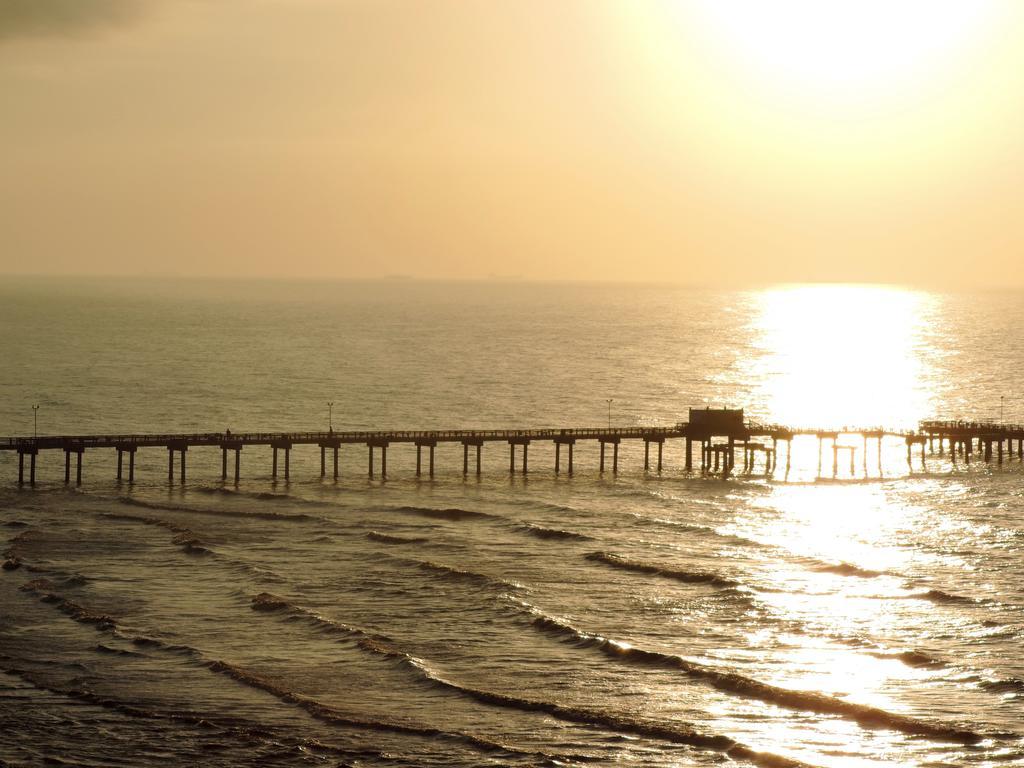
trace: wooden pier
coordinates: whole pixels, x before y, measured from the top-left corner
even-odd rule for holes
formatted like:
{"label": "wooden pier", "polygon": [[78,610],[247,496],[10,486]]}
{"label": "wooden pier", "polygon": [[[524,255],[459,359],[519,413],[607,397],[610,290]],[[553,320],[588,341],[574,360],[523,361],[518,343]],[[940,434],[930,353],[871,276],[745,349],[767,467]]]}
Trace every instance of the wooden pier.
{"label": "wooden pier", "polygon": [[[320,478],[339,478],[339,452],[343,446],[364,446],[367,451],[367,473],[370,478],[387,476],[388,448],[405,444],[415,448],[417,478],[424,474],[423,450],[427,450],[426,475],[435,477],[435,448],[443,442],[463,445],[462,475],[469,476],[471,454],[475,456],[475,475],[480,476],[484,444],[506,444],[509,451],[509,473],[529,473],[528,448],[537,441],[554,444],[554,474],[561,474],[563,448],[569,476],[574,472],[574,448],[577,442],[590,441],[600,444],[599,472],[619,473],[619,445],[624,441],[643,441],[644,448],[643,471],[652,472],[652,446],[656,446],[655,472],[663,472],[665,442],[677,439],[686,445],[682,470],[727,478],[735,473],[736,453],[743,452],[742,474],[774,475],[780,444],[785,444],[786,472],[790,470],[791,443],[796,436],[812,436],[818,439],[818,477],[822,472],[825,447],[832,452],[832,477],[838,476],[841,452],[849,460],[851,477],[855,471],[856,445],[838,443],[840,438],[862,439],[862,462],[866,475],[869,440],[875,440],[879,472],[882,465],[882,439],[898,438],[905,443],[908,466],[918,445],[923,465],[928,452],[969,463],[976,448],[986,461],[1004,462],[1004,457],[1024,461],[1024,426],[984,422],[923,421],[916,432],[873,428],[809,429],[745,422],[742,410],[690,409],[690,420],[671,427],[584,428],[416,431],[332,431],[323,432],[150,434],[17,437],[0,438],[0,450],[18,453],[18,484],[35,484],[39,452],[64,451],[64,482],[71,484],[73,455],[75,484],[82,485],[85,451],[116,450],[116,480],[134,482],[137,451],[159,449],[167,450],[168,483],[186,483],[188,451],[201,447],[221,450],[221,480],[240,482],[242,450],[269,447],[272,478],[291,479],[291,450],[297,446],[315,446],[320,448]],[[700,443],[700,467],[694,468],[694,443]]]}

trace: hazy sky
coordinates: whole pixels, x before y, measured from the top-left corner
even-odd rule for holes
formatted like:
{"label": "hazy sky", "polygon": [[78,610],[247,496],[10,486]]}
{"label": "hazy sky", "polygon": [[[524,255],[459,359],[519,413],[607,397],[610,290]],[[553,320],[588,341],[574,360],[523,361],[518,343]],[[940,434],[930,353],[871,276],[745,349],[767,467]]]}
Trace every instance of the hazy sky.
{"label": "hazy sky", "polygon": [[0,0],[0,272],[270,276],[346,278],[397,274],[444,278],[507,277],[695,282],[835,280],[1024,285],[1024,3],[1008,0],[123,0]]}

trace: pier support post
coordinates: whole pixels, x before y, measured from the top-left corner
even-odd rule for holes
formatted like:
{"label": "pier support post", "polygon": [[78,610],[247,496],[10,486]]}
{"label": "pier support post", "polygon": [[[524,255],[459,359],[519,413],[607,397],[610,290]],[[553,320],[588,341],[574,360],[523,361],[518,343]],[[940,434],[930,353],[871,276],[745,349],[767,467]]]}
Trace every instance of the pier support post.
{"label": "pier support post", "polygon": [[522,447],[523,447],[523,455],[522,472],[525,477],[528,471],[528,443],[524,443]]}
{"label": "pier support post", "polygon": [[[476,475],[478,478],[481,474],[481,463],[482,443],[477,443],[476,447]],[[431,475],[433,472],[433,448],[431,448]],[[570,474],[571,472],[571,457],[570,459]],[[571,445],[570,447],[570,458],[571,456]]]}
{"label": "pier support post", "polygon": [[226,481],[227,477],[227,468],[228,464],[227,459],[227,448],[222,446],[222,481]]}
{"label": "pier support post", "polygon": [[320,445],[320,476],[322,480],[326,475],[326,448],[324,445]]}
{"label": "pier support post", "polygon": [[941,432],[938,437],[938,444],[939,448],[938,452],[939,456],[944,456],[944,437]]}
{"label": "pier support post", "polygon": [[121,482],[123,478],[123,452],[121,448],[117,448],[117,469],[116,478],[118,482]]}
{"label": "pier support post", "polygon": [[432,443],[429,447],[428,467],[429,471],[429,476],[431,479],[434,478],[435,472],[435,445]]}
{"label": "pier support post", "polygon": [[833,441],[832,452],[833,450],[833,478],[837,477],[838,471],[838,454],[839,448],[835,441]]}
{"label": "pier support post", "polygon": [[509,443],[510,449],[510,474],[515,475],[515,443]]}
{"label": "pier support post", "polygon": [[600,440],[600,453],[599,472],[603,474],[605,470],[605,444],[603,440]]}
{"label": "pier support post", "polygon": [[278,449],[276,446],[272,446],[272,477],[275,481],[277,479],[278,469]]}
{"label": "pier support post", "polygon": [[65,476],[64,480],[65,484],[70,484],[70,471],[71,451],[65,447]]}
{"label": "pier support post", "polygon": [[236,485],[239,483],[240,477],[240,459],[241,447],[235,447],[234,472],[234,481]]}
{"label": "pier support post", "polygon": [[24,484],[24,461],[25,453],[19,450],[18,455],[18,485],[21,486]]}
{"label": "pier support post", "polygon": [[1000,465],[1003,463],[1003,439],[1004,438],[1000,437],[997,442],[997,460]]}
{"label": "pier support post", "polygon": [[571,477],[573,475],[574,469],[573,463],[574,443],[570,442],[568,446],[568,473]]}
{"label": "pier support post", "polygon": [[463,475],[464,477],[468,476],[469,460],[469,444],[464,442],[463,445]]}
{"label": "pier support post", "polygon": [[421,477],[421,461],[422,445],[417,442],[416,446],[416,476],[417,478]]}
{"label": "pier support post", "polygon": [[174,478],[174,447],[168,447],[168,480],[169,484],[173,484]]}
{"label": "pier support post", "polygon": [[555,465],[554,467],[556,475],[560,474],[560,448],[561,444],[555,440]]}
{"label": "pier support post", "polygon": [[381,478],[386,480],[387,472],[387,444],[381,446]]}
{"label": "pier support post", "polygon": [[374,454],[372,445],[368,444],[368,475],[370,479],[374,479]]}
{"label": "pier support post", "polygon": [[663,468],[663,448],[664,442],[659,440],[658,445],[657,471],[660,474]]}
{"label": "pier support post", "polygon": [[987,462],[991,461],[992,457],[992,440],[987,438],[984,442],[984,460]]}
{"label": "pier support post", "polygon": [[180,482],[183,486],[186,481],[186,458],[187,448],[182,447],[180,451]]}
{"label": "pier support post", "polygon": [[134,483],[135,456],[136,450],[134,447],[129,451],[129,483]]}
{"label": "pier support post", "polygon": [[333,479],[336,480],[339,478],[339,446],[336,445],[332,447],[333,453]]}
{"label": "pier support post", "polygon": [[618,470],[618,463],[619,443],[617,439],[613,444],[613,474],[617,474]]}
{"label": "pier support post", "polygon": [[284,459],[285,463],[284,468],[284,477],[286,482],[290,479],[290,448],[285,447],[284,450]]}
{"label": "pier support post", "polygon": [[644,471],[649,473],[649,461],[650,441],[645,439],[644,442]]}
{"label": "pier support post", "polygon": [[688,436],[685,440],[685,469],[687,472],[692,471],[692,446],[693,440]]}

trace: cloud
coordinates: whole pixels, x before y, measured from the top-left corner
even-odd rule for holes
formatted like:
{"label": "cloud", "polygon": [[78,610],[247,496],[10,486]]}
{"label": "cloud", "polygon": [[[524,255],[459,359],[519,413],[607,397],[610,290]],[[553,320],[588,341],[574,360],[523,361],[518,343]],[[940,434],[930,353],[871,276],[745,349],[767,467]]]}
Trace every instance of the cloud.
{"label": "cloud", "polygon": [[28,37],[78,34],[99,27],[122,23],[136,17],[141,9],[141,0],[0,0],[0,41]]}

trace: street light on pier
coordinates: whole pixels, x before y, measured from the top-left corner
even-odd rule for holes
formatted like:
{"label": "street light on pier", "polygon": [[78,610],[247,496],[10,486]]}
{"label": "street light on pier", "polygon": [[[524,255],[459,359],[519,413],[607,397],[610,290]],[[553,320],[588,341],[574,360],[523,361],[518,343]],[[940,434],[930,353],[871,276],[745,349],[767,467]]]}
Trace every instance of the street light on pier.
{"label": "street light on pier", "polygon": [[608,410],[608,429],[610,430],[612,425],[611,412],[611,406],[614,398],[607,398]]}
{"label": "street light on pier", "polygon": [[34,439],[38,438],[38,422],[37,418],[39,406],[37,403],[31,406],[33,411],[34,429]]}
{"label": "street light on pier", "polygon": [[327,404],[329,411],[329,431],[333,433],[333,409],[334,401],[328,401]]}
{"label": "street light on pier", "polygon": [[1000,398],[1000,425],[1004,424],[1004,404],[1005,396],[1001,395]]}

